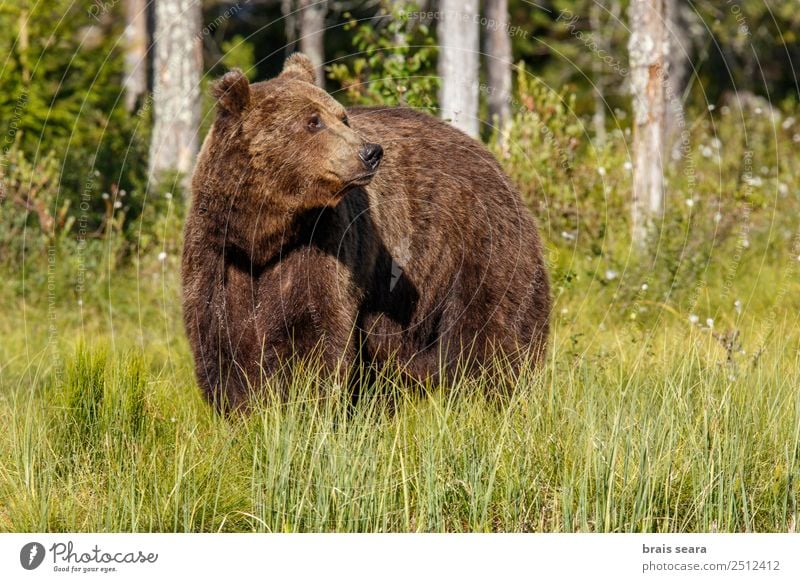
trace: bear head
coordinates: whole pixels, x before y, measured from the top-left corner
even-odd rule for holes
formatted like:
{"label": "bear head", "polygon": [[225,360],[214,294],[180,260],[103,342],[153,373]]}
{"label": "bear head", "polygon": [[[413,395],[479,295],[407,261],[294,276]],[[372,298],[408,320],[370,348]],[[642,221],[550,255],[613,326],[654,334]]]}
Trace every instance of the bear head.
{"label": "bear head", "polygon": [[319,207],[334,206],[353,188],[366,186],[378,170],[383,154],[381,146],[366,142],[350,125],[345,108],[326,92],[314,84],[314,70],[310,58],[297,52],[288,58],[280,75],[269,81],[251,84],[240,70],[231,70],[213,85],[212,93],[216,100],[216,119],[203,148],[193,181],[193,188],[212,196],[241,196],[268,212],[291,214]]}

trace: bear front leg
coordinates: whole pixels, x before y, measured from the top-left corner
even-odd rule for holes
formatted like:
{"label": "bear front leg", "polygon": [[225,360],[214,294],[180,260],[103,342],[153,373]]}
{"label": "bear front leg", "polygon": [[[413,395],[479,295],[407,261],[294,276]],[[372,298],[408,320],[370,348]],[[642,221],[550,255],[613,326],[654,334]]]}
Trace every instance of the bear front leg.
{"label": "bear front leg", "polygon": [[289,372],[289,385],[296,370],[305,369],[322,374],[321,391],[328,392],[336,387],[346,385],[356,357],[355,321],[357,293],[353,293],[348,270],[326,254],[317,255],[306,250],[284,258],[280,265],[260,281],[258,326],[265,352],[275,357],[279,366]]}

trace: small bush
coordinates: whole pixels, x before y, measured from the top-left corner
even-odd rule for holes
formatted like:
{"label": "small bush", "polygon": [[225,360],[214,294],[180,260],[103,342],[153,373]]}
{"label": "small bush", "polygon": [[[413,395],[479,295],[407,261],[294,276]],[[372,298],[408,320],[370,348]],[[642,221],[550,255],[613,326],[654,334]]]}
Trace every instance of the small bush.
{"label": "small bush", "polygon": [[437,101],[438,79],[435,71],[436,43],[427,25],[409,21],[407,14],[419,8],[413,3],[393,2],[384,17],[362,24],[351,18],[345,26],[345,30],[351,32],[353,47],[358,50],[358,56],[350,63],[344,62],[331,65],[328,70],[329,78],[339,83],[344,91],[345,98],[355,105],[406,105],[418,108],[435,109]]}

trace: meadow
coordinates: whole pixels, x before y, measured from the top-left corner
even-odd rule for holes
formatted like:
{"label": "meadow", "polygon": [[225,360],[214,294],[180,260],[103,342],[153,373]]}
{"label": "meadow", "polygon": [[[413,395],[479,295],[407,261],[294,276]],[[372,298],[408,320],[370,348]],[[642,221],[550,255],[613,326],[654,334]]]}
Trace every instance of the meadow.
{"label": "meadow", "polygon": [[602,330],[601,320],[556,321],[548,364],[542,372],[524,374],[511,402],[499,404],[487,398],[487,379],[475,379],[420,395],[389,376],[351,409],[345,393],[334,393],[323,401],[313,370],[297,377],[288,402],[266,402],[245,419],[218,417],[200,398],[176,309],[163,306],[178,302],[175,276],[166,275],[166,289],[151,283],[132,304],[115,304],[108,312],[76,315],[75,330],[50,346],[42,342],[46,319],[30,304],[4,317],[0,452],[0,530],[14,531],[794,531],[798,514],[800,457],[800,373],[797,330],[786,318],[756,354],[735,354],[709,332],[667,315],[651,332]]}
{"label": "meadow", "polygon": [[690,133],[693,174],[685,160],[670,173],[669,207],[645,252],[631,247],[625,208],[629,191],[628,134],[620,128],[604,146],[574,147],[582,126],[566,113],[569,100],[525,83],[520,90],[536,97],[529,106],[523,93],[511,133],[491,144],[538,218],[547,246],[555,302],[548,358],[542,369],[524,371],[510,401],[498,401],[490,376],[417,390],[386,374],[353,406],[345,390],[324,383],[311,365],[296,375],[287,402],[267,398],[244,418],[221,418],[200,398],[181,321],[179,268],[181,211],[173,197],[153,193],[157,219],[132,224],[133,244],[117,229],[79,250],[68,238],[41,241],[26,230],[28,244],[14,262],[5,261],[0,306],[0,531],[108,531],[557,532],[784,532],[797,530],[800,484],[800,246],[796,219],[800,205],[799,133],[790,108],[777,118],[737,111],[697,114]]}

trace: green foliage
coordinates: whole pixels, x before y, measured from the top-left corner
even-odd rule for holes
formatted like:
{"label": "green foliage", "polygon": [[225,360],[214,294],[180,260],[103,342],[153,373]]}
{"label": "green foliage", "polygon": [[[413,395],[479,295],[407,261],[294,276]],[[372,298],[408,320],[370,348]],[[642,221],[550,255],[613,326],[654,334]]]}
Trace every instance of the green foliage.
{"label": "green foliage", "polygon": [[511,23],[524,33],[512,35],[514,54],[526,60],[529,70],[534,70],[544,83],[555,89],[570,85],[579,97],[575,104],[577,110],[581,115],[593,111],[596,105],[594,97],[598,90],[606,103],[606,107],[612,111],[616,107],[627,107],[626,78],[628,74],[627,45],[629,34],[626,13],[629,0],[618,0],[602,4],[591,0],[554,0],[548,10],[532,9],[527,2],[512,0],[510,4]]}
{"label": "green foliage", "polygon": [[728,311],[736,299],[731,288],[758,255],[753,248],[764,248],[771,260],[781,261],[773,245],[788,245],[793,231],[792,218],[800,211],[798,199],[790,194],[800,188],[794,176],[799,162],[794,153],[798,138],[797,105],[787,104],[783,112],[756,103],[741,110],[732,106],[687,111],[686,119],[674,136],[674,159],[666,165],[667,182],[665,214],[658,218],[644,253],[635,250],[630,238],[630,211],[632,162],[629,158],[629,129],[612,130],[602,146],[588,138],[587,119],[576,112],[576,99],[569,87],[555,91],[521,65],[517,80],[518,95],[511,102],[512,122],[490,139],[490,146],[536,216],[547,240],[555,292],[569,295],[589,282],[612,288],[620,309],[632,320],[651,322],[662,313],[651,304],[666,304],[692,314],[703,299],[701,292],[716,278],[728,280],[724,306]]}
{"label": "green foliage", "polygon": [[[576,96],[566,87],[557,93],[520,63],[517,79],[517,95],[511,102],[512,120],[502,131],[498,129],[490,140],[490,147],[518,188],[524,200],[539,218],[539,224],[550,247],[549,259],[553,269],[552,277],[557,288],[568,290],[576,276],[593,276],[600,262],[609,260],[610,248],[621,248],[628,243],[627,201],[628,177],[624,168],[626,153],[625,139],[618,139],[601,148],[595,147],[587,137],[584,122],[575,112]],[[586,273],[578,273],[573,258],[575,251],[587,257]]]}
{"label": "green foliage", "polygon": [[[800,15],[794,0],[780,0],[768,3],[761,0],[740,0],[734,1],[698,0],[690,3],[675,2],[679,22],[670,31],[677,34],[680,47],[670,53],[678,62],[685,56],[690,91],[688,107],[702,108],[708,103],[718,104],[725,94],[749,92],[764,96],[776,104],[788,97],[797,98],[797,87],[792,75],[787,73],[800,59]],[[553,0],[545,5],[532,5],[528,0],[509,0],[510,24],[522,32],[512,35],[514,57],[523,60],[547,85],[554,87],[573,86],[579,98],[576,104],[579,115],[590,114],[596,107],[595,93],[599,91],[609,113],[628,109],[627,79],[629,30],[627,25],[629,0],[598,2],[591,0]],[[625,126],[628,122],[618,117],[614,121]]]}
{"label": "green foliage", "polygon": [[[162,177],[157,188],[151,189],[143,200],[143,205],[138,215],[138,219],[130,228],[130,233],[127,238],[133,241],[140,266],[148,270],[159,268],[167,259],[176,260],[180,255],[183,227],[188,197],[182,188],[182,176],[178,174]],[[159,258],[156,264],[154,258]]]}
{"label": "green foliage", "polygon": [[520,63],[517,76],[517,95],[511,102],[512,120],[503,133],[497,130],[489,144],[521,190],[522,197],[528,204],[551,217],[550,227],[554,230],[574,233],[589,222],[594,222],[590,217],[580,216],[574,211],[578,195],[593,199],[598,181],[589,159],[577,164],[576,156],[586,154],[590,148],[582,147],[585,136],[582,120],[574,113],[575,95],[566,89],[557,92],[549,88],[536,76],[527,71],[524,63]]}
{"label": "green foliage", "polygon": [[4,154],[6,166],[0,190],[3,194],[2,211],[0,226],[0,264],[22,264],[26,257],[25,253],[26,247],[35,255],[62,242],[72,227],[74,220],[69,214],[69,200],[58,200],[59,165],[54,153],[50,152],[33,164],[20,149],[13,147]]}
{"label": "green foliage", "polygon": [[697,55],[703,87],[709,91],[712,100],[717,98],[724,89],[733,92],[754,92],[779,101],[786,95],[797,95],[797,88],[791,76],[786,74],[789,63],[796,63],[800,55],[800,15],[795,2],[783,1],[768,3],[758,0],[746,0],[720,3],[713,0],[702,0],[693,4],[697,19],[703,22],[714,39]]}
{"label": "green foliage", "polygon": [[725,106],[712,112],[685,133],[689,154],[669,169],[666,211],[656,226],[644,257],[629,267],[632,285],[627,291],[639,296],[638,286],[646,282],[650,288],[649,297],[677,306],[691,313],[706,299],[702,296],[713,280],[725,281],[723,296],[713,302],[729,312],[733,302],[743,298],[734,294],[737,282],[746,278],[747,271],[765,260],[780,264],[797,258],[784,255],[791,248],[795,217],[800,210],[800,200],[789,193],[800,189],[794,177],[800,160],[794,155],[796,132],[793,128],[796,112],[791,108],[773,119],[768,110],[746,110]]}
{"label": "green foliage", "polygon": [[228,69],[238,68],[243,71],[250,81],[254,81],[257,72],[255,66],[255,49],[252,43],[248,41],[241,35],[236,35],[230,39],[223,41],[221,48],[223,53],[222,62]]}
{"label": "green foliage", "polygon": [[[125,112],[121,97],[121,51],[114,41],[122,32],[121,21],[108,14],[106,19],[95,20],[85,6],[61,0],[45,3],[7,3],[0,7],[0,47],[8,57],[0,81],[0,118],[4,123],[3,165],[6,188],[16,189],[26,164],[33,168],[38,180],[47,179],[47,191],[30,193],[44,207],[33,211],[47,236],[69,233],[69,226],[81,223],[89,232],[104,231],[109,225],[108,204],[102,193],[129,192],[144,183],[147,132],[139,127],[139,118]],[[55,220],[54,231],[40,220],[47,214]],[[10,253],[19,255],[23,239],[18,239]],[[29,218],[16,215],[11,222],[28,224]]]}
{"label": "green foliage", "polygon": [[438,82],[435,71],[436,44],[427,25],[409,20],[408,15],[418,9],[414,3],[392,3],[386,16],[362,23],[348,15],[349,20],[344,29],[352,34],[352,43],[358,52],[352,63],[340,62],[329,66],[329,78],[339,83],[345,92],[345,96],[351,103],[361,105],[407,105],[412,107],[433,109],[436,105]]}

